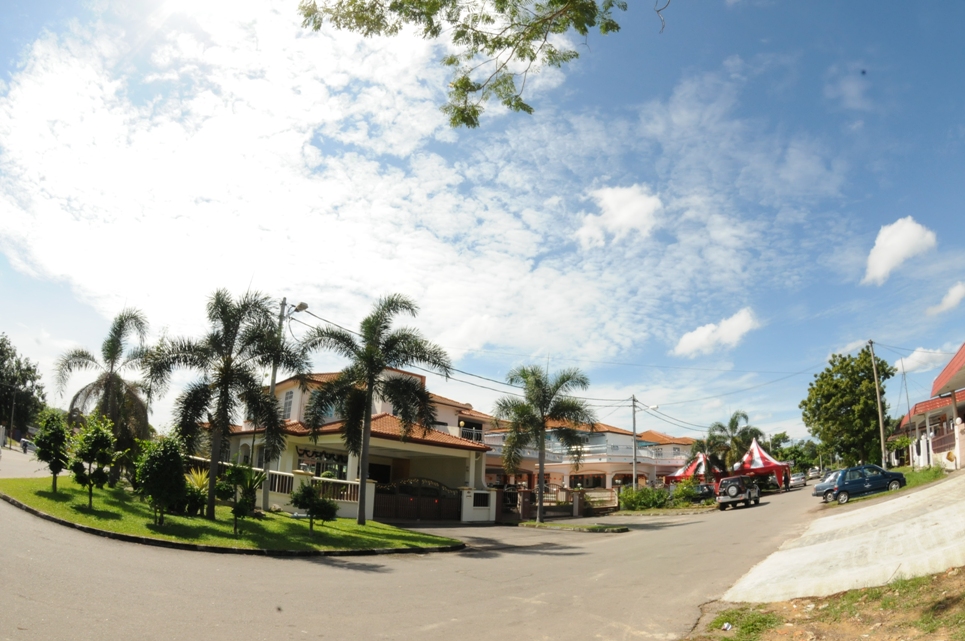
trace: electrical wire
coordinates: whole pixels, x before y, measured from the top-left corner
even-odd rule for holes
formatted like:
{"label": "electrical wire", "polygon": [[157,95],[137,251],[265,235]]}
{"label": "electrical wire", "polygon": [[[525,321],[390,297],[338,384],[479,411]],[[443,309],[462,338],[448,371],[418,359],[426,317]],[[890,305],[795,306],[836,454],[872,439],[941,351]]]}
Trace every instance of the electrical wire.
{"label": "electrical wire", "polygon": [[696,402],[718,398],[748,391],[776,383],[811,371],[825,364],[821,363],[780,378],[737,390],[716,395],[687,400],[662,403],[663,406],[677,405],[687,403]]}

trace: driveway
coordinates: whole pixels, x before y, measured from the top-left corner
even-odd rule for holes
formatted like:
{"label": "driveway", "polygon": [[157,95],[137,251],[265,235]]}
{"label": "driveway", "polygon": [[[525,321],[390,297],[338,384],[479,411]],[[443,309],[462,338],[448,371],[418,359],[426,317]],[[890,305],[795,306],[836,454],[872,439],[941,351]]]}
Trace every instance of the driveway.
{"label": "driveway", "polygon": [[801,490],[763,499],[761,506],[691,516],[665,517],[603,517],[597,521],[626,523],[632,531],[622,534],[595,534],[494,526],[425,528],[465,540],[470,547],[459,553],[346,558],[279,559],[186,552],[112,541],[51,524],[0,501],[0,640],[166,639],[204,638],[208,641],[311,639],[575,639],[677,639],[687,634],[698,619],[700,604],[719,598],[730,585],[796,533],[813,517],[814,499]]}
{"label": "driveway", "polygon": [[726,601],[747,602],[779,601],[808,596],[825,596],[856,588],[883,585],[895,578],[918,576],[934,573],[965,564],[965,473],[955,473],[944,481],[896,495],[885,495],[870,502],[828,510],[831,514],[815,520],[801,537],[789,541],[735,584],[724,596]]}
{"label": "driveway", "polygon": [[[44,463],[37,460],[33,453],[25,454],[16,445],[14,450],[3,448],[0,457],[0,478],[23,478],[49,476],[49,471]],[[69,477],[69,472],[61,473],[59,481]]]}

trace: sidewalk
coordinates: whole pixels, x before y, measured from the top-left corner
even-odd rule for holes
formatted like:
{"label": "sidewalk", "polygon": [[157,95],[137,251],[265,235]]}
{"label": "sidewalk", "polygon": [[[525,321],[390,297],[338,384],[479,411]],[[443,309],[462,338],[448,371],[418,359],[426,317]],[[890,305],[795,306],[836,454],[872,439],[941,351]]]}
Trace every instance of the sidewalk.
{"label": "sidewalk", "polygon": [[[49,472],[44,463],[37,460],[33,454],[24,454],[16,445],[13,450],[5,448],[0,456],[0,478],[24,478],[49,476]],[[69,472],[65,471],[61,478],[69,477]]]}
{"label": "sidewalk", "polygon": [[723,600],[733,602],[770,602],[810,596],[825,596],[856,588],[884,585],[895,578],[917,576],[934,573],[965,564],[965,474],[958,473],[946,480],[889,500],[851,509],[815,520],[801,537],[787,542],[777,551],[752,569],[724,594]]}

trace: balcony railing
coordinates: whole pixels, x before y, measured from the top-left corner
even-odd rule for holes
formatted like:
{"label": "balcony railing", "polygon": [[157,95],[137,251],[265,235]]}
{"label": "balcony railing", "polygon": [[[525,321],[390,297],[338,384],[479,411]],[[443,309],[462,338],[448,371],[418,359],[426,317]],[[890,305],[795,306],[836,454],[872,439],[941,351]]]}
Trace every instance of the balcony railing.
{"label": "balcony railing", "polygon": [[483,442],[483,434],[482,430],[478,430],[470,428],[461,428],[461,437],[464,439],[470,440],[478,442]]}

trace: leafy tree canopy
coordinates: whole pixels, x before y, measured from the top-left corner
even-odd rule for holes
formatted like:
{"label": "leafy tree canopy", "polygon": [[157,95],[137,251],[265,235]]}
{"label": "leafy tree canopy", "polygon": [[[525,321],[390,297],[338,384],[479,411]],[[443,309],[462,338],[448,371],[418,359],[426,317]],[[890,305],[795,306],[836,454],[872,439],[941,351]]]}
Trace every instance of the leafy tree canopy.
{"label": "leafy tree canopy", "polygon": [[65,412],[51,408],[45,408],[38,417],[40,429],[35,439],[37,459],[45,463],[52,474],[52,491],[57,492],[57,477],[67,466],[69,462],[69,448],[71,436],[71,431],[67,424]]}
{"label": "leafy tree canopy", "polygon": [[367,36],[397,35],[405,26],[415,27],[427,40],[445,36],[454,52],[443,59],[443,64],[453,69],[453,78],[449,85],[447,102],[442,108],[452,127],[478,127],[484,103],[494,98],[513,111],[532,113],[534,109],[522,98],[528,76],[545,66],[558,67],[578,57],[578,52],[567,44],[565,36],[572,33],[585,39],[594,28],[604,35],[620,30],[620,26],[614,18],[614,10],[626,11],[626,0],[301,0],[299,7],[304,26],[317,31],[327,22],[340,29],[346,29]]}
{"label": "leafy tree canopy", "polygon": [[37,364],[20,355],[5,334],[0,333],[0,422],[8,426],[13,409],[13,428],[25,431],[28,425],[32,423],[38,414],[45,406],[46,397]]}
{"label": "leafy tree canopy", "polygon": [[[832,355],[827,368],[814,377],[808,388],[808,396],[798,405],[802,412],[802,419],[811,434],[830,447],[842,460],[847,467],[862,461],[880,461],[880,437],[874,375],[870,351],[865,347],[857,356],[836,354]],[[877,369],[881,385],[896,374],[896,370],[880,358],[876,358]],[[882,404],[886,403],[882,389]],[[883,409],[887,415],[887,404]]]}
{"label": "leafy tree canopy", "polygon": [[186,494],[186,486],[184,458],[181,451],[181,444],[175,437],[163,437],[157,441],[146,444],[137,466],[137,479],[141,493],[149,498],[152,507],[156,512],[155,523],[163,527],[165,512],[171,512],[175,506],[184,501]]}
{"label": "leafy tree canopy", "polygon": [[86,425],[74,439],[73,448],[73,459],[70,466],[74,481],[88,490],[88,509],[92,508],[92,495],[94,487],[101,488],[108,482],[108,469],[113,461],[115,442],[112,432],[112,425],[110,420],[105,417],[90,417]]}

